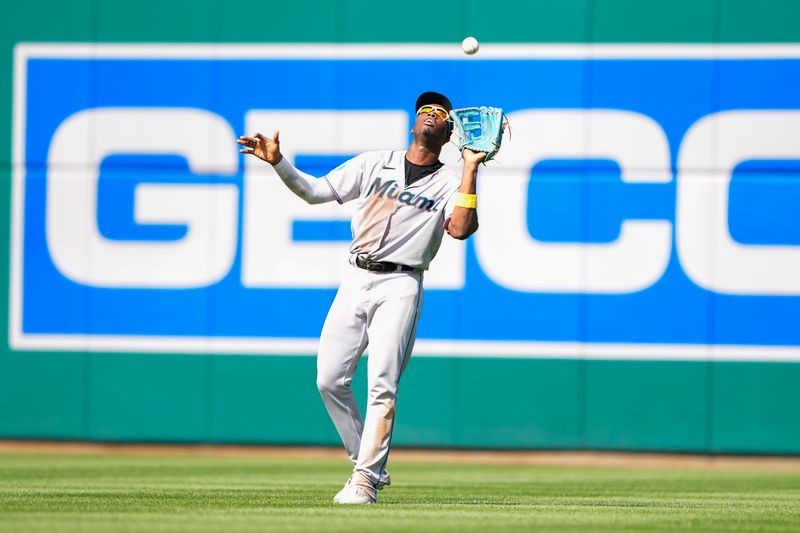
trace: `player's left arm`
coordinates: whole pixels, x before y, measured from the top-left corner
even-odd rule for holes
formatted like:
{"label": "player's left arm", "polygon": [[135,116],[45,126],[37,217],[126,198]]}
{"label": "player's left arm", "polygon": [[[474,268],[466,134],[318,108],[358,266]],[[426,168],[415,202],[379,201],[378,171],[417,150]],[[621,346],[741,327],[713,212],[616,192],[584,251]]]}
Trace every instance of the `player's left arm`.
{"label": "player's left arm", "polygon": [[318,204],[339,199],[326,180],[321,180],[314,177],[297,169],[283,157],[280,151],[279,131],[276,130],[271,139],[260,133],[256,133],[251,136],[241,136],[236,143],[244,147],[238,151],[247,155],[252,155],[270,164],[287,187],[295,194],[309,204]]}
{"label": "player's left arm", "polygon": [[[467,207],[456,204],[452,214],[448,220],[445,228],[448,234],[457,239],[462,240],[466,239],[477,231],[478,227],[478,220],[477,209],[473,207]],[[474,197],[476,193],[476,185],[478,169],[479,164],[484,160],[487,154],[483,152],[477,152],[465,147],[462,153],[464,164],[461,183],[457,194],[460,193]]]}

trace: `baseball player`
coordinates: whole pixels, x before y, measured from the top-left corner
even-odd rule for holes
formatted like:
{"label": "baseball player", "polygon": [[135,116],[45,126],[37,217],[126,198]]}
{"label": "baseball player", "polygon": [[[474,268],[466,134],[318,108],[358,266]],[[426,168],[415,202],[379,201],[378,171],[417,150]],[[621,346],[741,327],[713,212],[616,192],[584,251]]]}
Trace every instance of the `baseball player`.
{"label": "baseball player", "polygon": [[[464,168],[460,177],[438,160],[443,145],[448,142],[452,129],[448,113],[453,108],[447,97],[435,92],[425,92],[418,97],[411,142],[407,150],[366,152],[353,158],[319,179],[298,170],[281,155],[278,130],[271,139],[259,133],[239,138],[240,152],[257,157],[272,165],[280,178],[290,190],[309,204],[328,202],[356,202],[356,210],[351,222],[353,236],[348,269],[327,316],[321,333],[317,363],[317,385],[327,410],[354,465],[353,473],[333,501],[343,504],[369,504],[377,502],[377,490],[391,483],[386,467],[394,424],[399,379],[408,363],[413,348],[423,297],[422,276],[436,254],[445,231],[455,239],[466,239],[477,230],[476,183],[478,165],[486,157],[485,153],[463,149]],[[361,356],[369,345],[367,413],[362,417],[351,388],[351,381]]]}

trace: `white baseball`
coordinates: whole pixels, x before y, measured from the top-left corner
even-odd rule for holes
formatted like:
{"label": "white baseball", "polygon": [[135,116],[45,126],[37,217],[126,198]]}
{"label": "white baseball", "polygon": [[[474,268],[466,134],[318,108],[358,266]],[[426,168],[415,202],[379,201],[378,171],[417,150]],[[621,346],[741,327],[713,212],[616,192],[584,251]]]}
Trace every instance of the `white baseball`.
{"label": "white baseball", "polygon": [[476,53],[479,49],[479,43],[475,37],[469,36],[464,39],[461,44],[463,52],[467,54],[471,55]]}

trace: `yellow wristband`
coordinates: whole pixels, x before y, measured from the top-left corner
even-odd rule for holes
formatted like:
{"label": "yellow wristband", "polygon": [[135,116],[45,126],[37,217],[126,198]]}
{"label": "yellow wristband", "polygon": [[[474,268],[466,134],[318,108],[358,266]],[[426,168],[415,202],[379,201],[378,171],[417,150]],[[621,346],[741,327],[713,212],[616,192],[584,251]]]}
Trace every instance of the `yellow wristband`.
{"label": "yellow wristband", "polygon": [[455,206],[473,209],[477,208],[477,196],[474,194],[470,194],[458,192],[456,196],[456,201]]}

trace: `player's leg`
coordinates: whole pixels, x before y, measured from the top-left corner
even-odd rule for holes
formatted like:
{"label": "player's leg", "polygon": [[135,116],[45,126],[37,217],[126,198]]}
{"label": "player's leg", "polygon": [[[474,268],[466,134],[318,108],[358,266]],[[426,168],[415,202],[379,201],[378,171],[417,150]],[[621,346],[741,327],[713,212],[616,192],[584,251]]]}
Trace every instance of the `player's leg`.
{"label": "player's leg", "polygon": [[422,274],[411,273],[407,274],[389,274],[378,292],[368,329],[370,339],[368,365],[368,396],[367,409],[356,468],[356,474],[368,478],[373,485],[378,486],[385,471],[394,423],[398,383],[411,355],[416,335],[416,330],[422,303]]}
{"label": "player's leg", "polygon": [[359,282],[359,273],[349,269],[326,318],[321,335],[317,360],[317,385],[327,410],[342,440],[349,457],[355,463],[360,446],[363,423],[360,411],[351,388],[351,382],[361,356],[367,344],[367,315],[362,303],[364,299]]}

